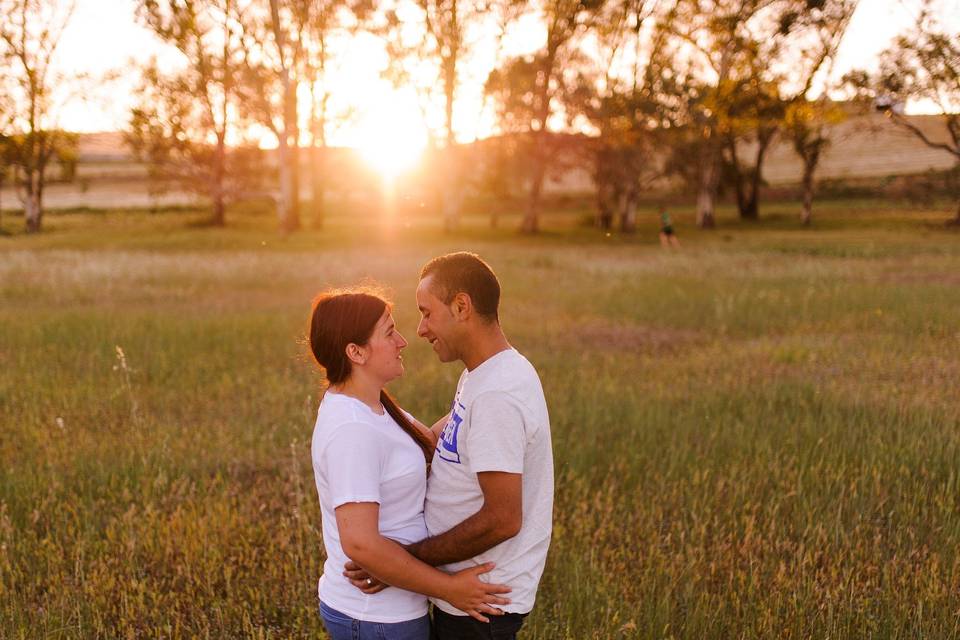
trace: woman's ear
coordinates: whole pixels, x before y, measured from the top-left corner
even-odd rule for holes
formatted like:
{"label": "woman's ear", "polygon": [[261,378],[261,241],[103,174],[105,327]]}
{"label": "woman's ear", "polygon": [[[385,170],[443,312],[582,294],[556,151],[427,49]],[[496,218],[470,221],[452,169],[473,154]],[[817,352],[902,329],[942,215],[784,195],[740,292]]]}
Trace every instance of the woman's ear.
{"label": "woman's ear", "polygon": [[364,348],[354,343],[349,343],[345,349],[345,353],[348,359],[353,363],[359,365],[364,365],[367,359],[367,355]]}

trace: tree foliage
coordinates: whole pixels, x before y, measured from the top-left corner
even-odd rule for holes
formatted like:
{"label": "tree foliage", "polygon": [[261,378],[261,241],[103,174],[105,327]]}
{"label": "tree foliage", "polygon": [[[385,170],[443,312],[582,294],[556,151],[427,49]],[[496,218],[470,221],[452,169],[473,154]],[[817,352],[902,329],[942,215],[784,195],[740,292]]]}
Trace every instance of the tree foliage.
{"label": "tree foliage", "polygon": [[58,125],[59,108],[68,97],[65,90],[77,78],[55,71],[54,62],[60,37],[69,24],[74,11],[74,4],[50,0],[0,0],[0,65],[5,71],[0,78],[0,95],[4,96],[6,115],[0,134],[5,134],[6,159],[12,166],[13,181],[24,208],[27,233],[41,231],[44,193],[49,178],[48,167],[58,162],[68,177],[75,165],[78,137],[63,130]]}
{"label": "tree foliage", "polygon": [[[953,156],[960,168],[960,33],[950,29],[940,19],[933,2],[927,0],[913,25],[896,40],[895,46],[883,52],[878,72],[853,71],[845,79],[863,96],[870,97],[895,125],[909,132],[928,146]],[[907,102],[917,102],[934,107],[945,130],[942,138],[936,137],[904,116],[903,107]],[[951,224],[960,225],[960,203]]]}
{"label": "tree foliage", "polygon": [[151,177],[161,190],[173,184],[210,199],[212,207],[212,225],[224,225],[226,204],[252,189],[260,172],[251,171],[251,162],[258,153],[255,149],[231,148],[228,144],[238,145],[240,128],[239,100],[241,95],[238,84],[242,53],[238,22],[240,8],[234,0],[140,0],[136,14],[139,21],[166,43],[176,48],[181,55],[182,65],[176,71],[164,73],[154,61],[142,69],[138,104],[133,108],[127,138],[136,157],[147,163]]}

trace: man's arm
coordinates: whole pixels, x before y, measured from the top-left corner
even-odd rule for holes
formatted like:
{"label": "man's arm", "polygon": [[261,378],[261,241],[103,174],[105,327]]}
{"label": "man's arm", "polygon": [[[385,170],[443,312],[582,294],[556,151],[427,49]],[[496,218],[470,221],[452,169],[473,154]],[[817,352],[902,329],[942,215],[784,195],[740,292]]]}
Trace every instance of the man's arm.
{"label": "man's arm", "polygon": [[449,412],[439,419],[430,427],[430,431],[434,434],[435,439],[438,440],[441,434],[443,429],[450,418],[451,412]]}
{"label": "man's arm", "polygon": [[[446,532],[405,546],[408,552],[427,564],[435,566],[469,559],[516,535],[520,530],[522,522],[522,475],[503,472],[479,472],[477,477],[485,502],[479,511]],[[384,589],[387,585],[373,577],[356,562],[351,561],[346,564],[343,573],[355,587],[367,593],[375,593]],[[369,577],[373,582],[366,582]]]}
{"label": "man's arm", "polygon": [[477,478],[484,500],[483,506],[474,514],[444,533],[430,537],[407,546],[408,552],[428,564],[435,566],[461,561],[474,557],[517,535],[522,525],[522,474],[489,471],[477,473]]}

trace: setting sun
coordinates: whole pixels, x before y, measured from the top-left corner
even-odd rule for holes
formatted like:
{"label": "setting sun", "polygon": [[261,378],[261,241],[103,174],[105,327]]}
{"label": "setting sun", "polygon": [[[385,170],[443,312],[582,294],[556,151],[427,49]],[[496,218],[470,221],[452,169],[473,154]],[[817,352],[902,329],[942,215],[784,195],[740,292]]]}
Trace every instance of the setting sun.
{"label": "setting sun", "polygon": [[351,133],[354,138],[352,145],[359,149],[364,159],[386,178],[391,178],[413,167],[422,155],[427,143],[427,133],[419,114],[414,111],[412,114],[401,99],[375,107],[366,113],[353,129]]}

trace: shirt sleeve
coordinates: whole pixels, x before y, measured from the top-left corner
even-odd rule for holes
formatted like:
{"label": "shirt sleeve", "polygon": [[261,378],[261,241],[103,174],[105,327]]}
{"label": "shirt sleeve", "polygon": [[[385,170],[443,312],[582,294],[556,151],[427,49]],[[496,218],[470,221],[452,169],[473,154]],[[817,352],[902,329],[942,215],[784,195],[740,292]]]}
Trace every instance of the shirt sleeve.
{"label": "shirt sleeve", "polygon": [[381,503],[380,486],[383,469],[383,462],[380,444],[375,432],[369,425],[359,423],[342,425],[328,441],[322,459],[325,469],[333,508],[352,502],[372,502]]}
{"label": "shirt sleeve", "polygon": [[489,392],[481,394],[475,398],[470,408],[469,429],[467,436],[467,448],[470,468],[475,473],[487,471],[495,471],[513,473],[522,473],[526,442],[525,426],[522,412],[513,399],[501,392]]}

